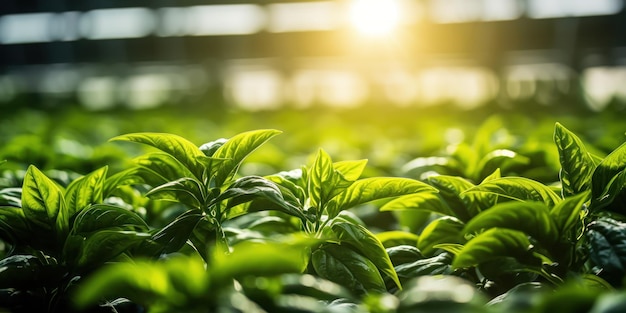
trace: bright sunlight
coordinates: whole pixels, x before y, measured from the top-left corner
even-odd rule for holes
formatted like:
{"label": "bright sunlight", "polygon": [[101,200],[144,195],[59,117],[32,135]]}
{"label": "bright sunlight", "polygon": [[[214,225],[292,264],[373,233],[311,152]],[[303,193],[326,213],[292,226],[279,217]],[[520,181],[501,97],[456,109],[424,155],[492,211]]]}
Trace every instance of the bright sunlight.
{"label": "bright sunlight", "polygon": [[353,27],[360,33],[366,36],[379,37],[391,34],[395,30],[399,23],[399,18],[400,14],[399,5],[397,0],[353,0],[350,6],[349,15],[350,21]]}

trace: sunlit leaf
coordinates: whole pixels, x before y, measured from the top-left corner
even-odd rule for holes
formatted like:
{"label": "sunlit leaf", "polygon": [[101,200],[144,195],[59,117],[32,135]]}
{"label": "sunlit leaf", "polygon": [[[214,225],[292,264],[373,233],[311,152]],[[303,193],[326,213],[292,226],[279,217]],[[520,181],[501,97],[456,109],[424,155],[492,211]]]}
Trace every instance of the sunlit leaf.
{"label": "sunlit leaf", "polygon": [[530,159],[513,151],[506,149],[498,149],[488,153],[481,158],[476,168],[477,171],[475,179],[481,179],[486,177],[498,169],[505,171],[512,167],[522,165],[526,165],[530,163]]}
{"label": "sunlit leaf", "polygon": [[322,205],[325,205],[329,198],[334,189],[335,182],[334,180],[336,175],[341,180],[341,176],[334,170],[331,158],[324,150],[320,149],[312,166],[309,173],[308,190],[311,206],[319,210],[320,210]]}
{"label": "sunlit leaf", "polygon": [[354,249],[367,258],[383,273],[391,278],[400,289],[401,286],[393,266],[385,249],[381,242],[371,232],[361,225],[345,222],[332,223],[332,229],[341,243],[346,243],[356,248]]}
{"label": "sunlit leaf", "polygon": [[533,201],[542,202],[550,207],[561,201],[561,198],[551,189],[549,187],[538,182],[524,177],[504,177],[486,182],[465,191],[465,193],[482,192],[490,193],[507,198],[520,201]]}
{"label": "sunlit leaf", "polygon": [[329,217],[336,217],[342,210],[354,207],[361,204],[375,200],[406,195],[420,192],[432,193],[437,191],[433,187],[420,181],[406,178],[380,177],[376,177],[358,180],[348,187],[345,191],[334,198],[329,202],[327,208]]}
{"label": "sunlit leaf", "polygon": [[198,179],[202,179],[203,168],[198,162],[196,158],[198,156],[204,156],[204,154],[196,145],[184,138],[177,135],[165,133],[134,133],[118,136],[109,140],[112,141],[126,141],[142,143],[156,148],[172,156],[181,163],[185,165]]}
{"label": "sunlit leaf", "polygon": [[65,197],[67,208],[67,213],[70,218],[77,212],[92,204],[102,203],[103,197],[103,191],[105,178],[108,167],[105,166],[73,181],[65,190]]}
{"label": "sunlit leaf", "polygon": [[65,201],[61,189],[50,179],[34,166],[29,166],[25,175],[22,190],[22,208],[25,216],[29,223],[31,223],[42,229],[49,230],[56,230],[60,235],[67,233],[69,226],[69,218],[65,206]]}
{"label": "sunlit leaf", "polygon": [[212,168],[210,174],[214,176],[215,186],[221,186],[226,181],[228,177],[232,175],[236,172],[240,165],[247,156],[263,144],[273,137],[283,132],[271,129],[270,129],[264,130],[257,130],[240,133],[232,137],[215,151],[212,156],[214,158],[225,159],[216,168]]}
{"label": "sunlit leaf", "polygon": [[386,231],[377,233],[374,235],[378,238],[385,248],[389,248],[400,245],[407,245],[416,246],[419,236],[413,233],[405,231],[394,230],[390,231]]}
{"label": "sunlit leaf", "polygon": [[545,204],[533,202],[519,202],[515,201],[502,203],[482,212],[467,223],[464,229],[465,234],[471,234],[493,228],[505,228],[517,230],[533,237],[543,243],[551,244],[559,239],[557,226],[551,217],[549,209]]}
{"label": "sunlit leaf", "polygon": [[189,208],[202,209],[203,202],[205,197],[202,184],[195,179],[190,177],[184,177],[168,182],[152,189],[145,195],[154,200],[161,200],[176,201],[187,205]]}
{"label": "sunlit leaf", "polygon": [[391,200],[384,204],[380,209],[381,212],[387,211],[406,210],[424,210],[446,215],[454,216],[456,215],[445,202],[441,199],[437,193],[417,193],[398,197]]}
{"label": "sunlit leaf", "polygon": [[469,220],[474,215],[478,213],[472,210],[472,201],[471,197],[463,196],[465,191],[476,186],[463,177],[440,175],[438,176],[432,176],[428,178],[428,182],[433,186],[438,189],[440,197],[444,199],[450,209],[455,213],[452,215],[465,222]]}
{"label": "sunlit leaf", "polygon": [[452,264],[453,268],[462,268],[476,266],[484,262],[489,261],[508,256],[517,258],[519,260],[523,260],[526,264],[530,263],[531,266],[537,266],[541,264],[541,260],[535,258],[530,251],[532,245],[524,232],[510,229],[496,228],[491,228],[468,241],[460,252],[456,256]]}
{"label": "sunlit leaf", "polygon": [[427,225],[421,233],[418,240],[417,247],[425,256],[432,256],[436,249],[434,246],[438,244],[447,243],[461,243],[463,233],[462,231],[465,224],[457,218],[449,216],[446,216],[436,219]]}
{"label": "sunlit leaf", "polygon": [[591,181],[592,174],[596,165],[593,158],[587,151],[583,143],[579,137],[559,123],[555,124],[554,141],[557,147],[559,154],[559,159],[561,166],[560,177],[563,188],[563,195],[568,196],[582,192],[589,189]]}
{"label": "sunlit leaf", "polygon": [[359,179],[367,164],[367,160],[363,159],[364,160],[358,160],[340,161],[333,163],[333,168],[341,173],[346,180],[351,182],[355,181]]}

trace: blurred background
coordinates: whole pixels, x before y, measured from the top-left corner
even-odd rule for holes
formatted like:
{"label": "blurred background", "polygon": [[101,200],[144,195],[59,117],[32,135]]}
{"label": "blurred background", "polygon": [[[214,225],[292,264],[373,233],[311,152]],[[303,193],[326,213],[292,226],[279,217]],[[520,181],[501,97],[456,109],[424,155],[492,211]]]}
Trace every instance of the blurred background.
{"label": "blurred background", "polygon": [[94,156],[91,145],[101,145],[112,136],[131,131],[165,131],[177,133],[198,143],[256,128],[275,128],[284,130],[289,139],[278,140],[277,150],[311,153],[319,146],[346,157],[367,157],[389,168],[417,156],[438,153],[450,145],[472,138],[472,133],[489,119],[499,119],[498,125],[526,137],[537,131],[548,142],[555,122],[561,122],[607,152],[623,142],[626,117],[626,12],[624,0],[428,0],[234,1],[164,0],[139,1],[103,0],[2,0],[0,10],[0,158],[61,167],[36,151],[57,149],[59,153]]}

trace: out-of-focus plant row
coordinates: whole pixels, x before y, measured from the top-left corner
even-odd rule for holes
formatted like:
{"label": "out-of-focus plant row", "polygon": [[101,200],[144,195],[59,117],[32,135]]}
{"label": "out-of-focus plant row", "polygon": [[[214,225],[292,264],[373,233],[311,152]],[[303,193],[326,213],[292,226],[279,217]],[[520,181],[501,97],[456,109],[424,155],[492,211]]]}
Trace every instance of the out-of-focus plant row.
{"label": "out-of-focus plant row", "polygon": [[[101,115],[102,121],[73,112],[50,116],[31,111],[2,122],[3,141],[0,150],[3,174],[0,183],[0,235],[3,245],[0,263],[0,308],[16,312],[547,312],[614,312],[626,308],[626,217],[626,144],[616,116],[606,115],[587,120],[560,115],[560,121],[464,112],[447,115],[422,116],[380,111],[364,113],[280,112],[208,118],[166,114],[126,116]],[[255,130],[243,129],[251,125],[260,126]]]}

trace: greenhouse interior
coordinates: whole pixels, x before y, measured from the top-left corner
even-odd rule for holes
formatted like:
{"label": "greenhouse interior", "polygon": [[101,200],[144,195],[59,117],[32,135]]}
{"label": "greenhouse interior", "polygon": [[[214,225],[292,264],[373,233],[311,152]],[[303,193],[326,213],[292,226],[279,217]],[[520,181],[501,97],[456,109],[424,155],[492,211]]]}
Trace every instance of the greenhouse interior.
{"label": "greenhouse interior", "polygon": [[626,0],[279,0],[245,1],[161,0],[157,1],[83,0],[2,0],[0,10],[0,312],[252,312],[407,313],[411,312],[602,313],[626,311]]}

